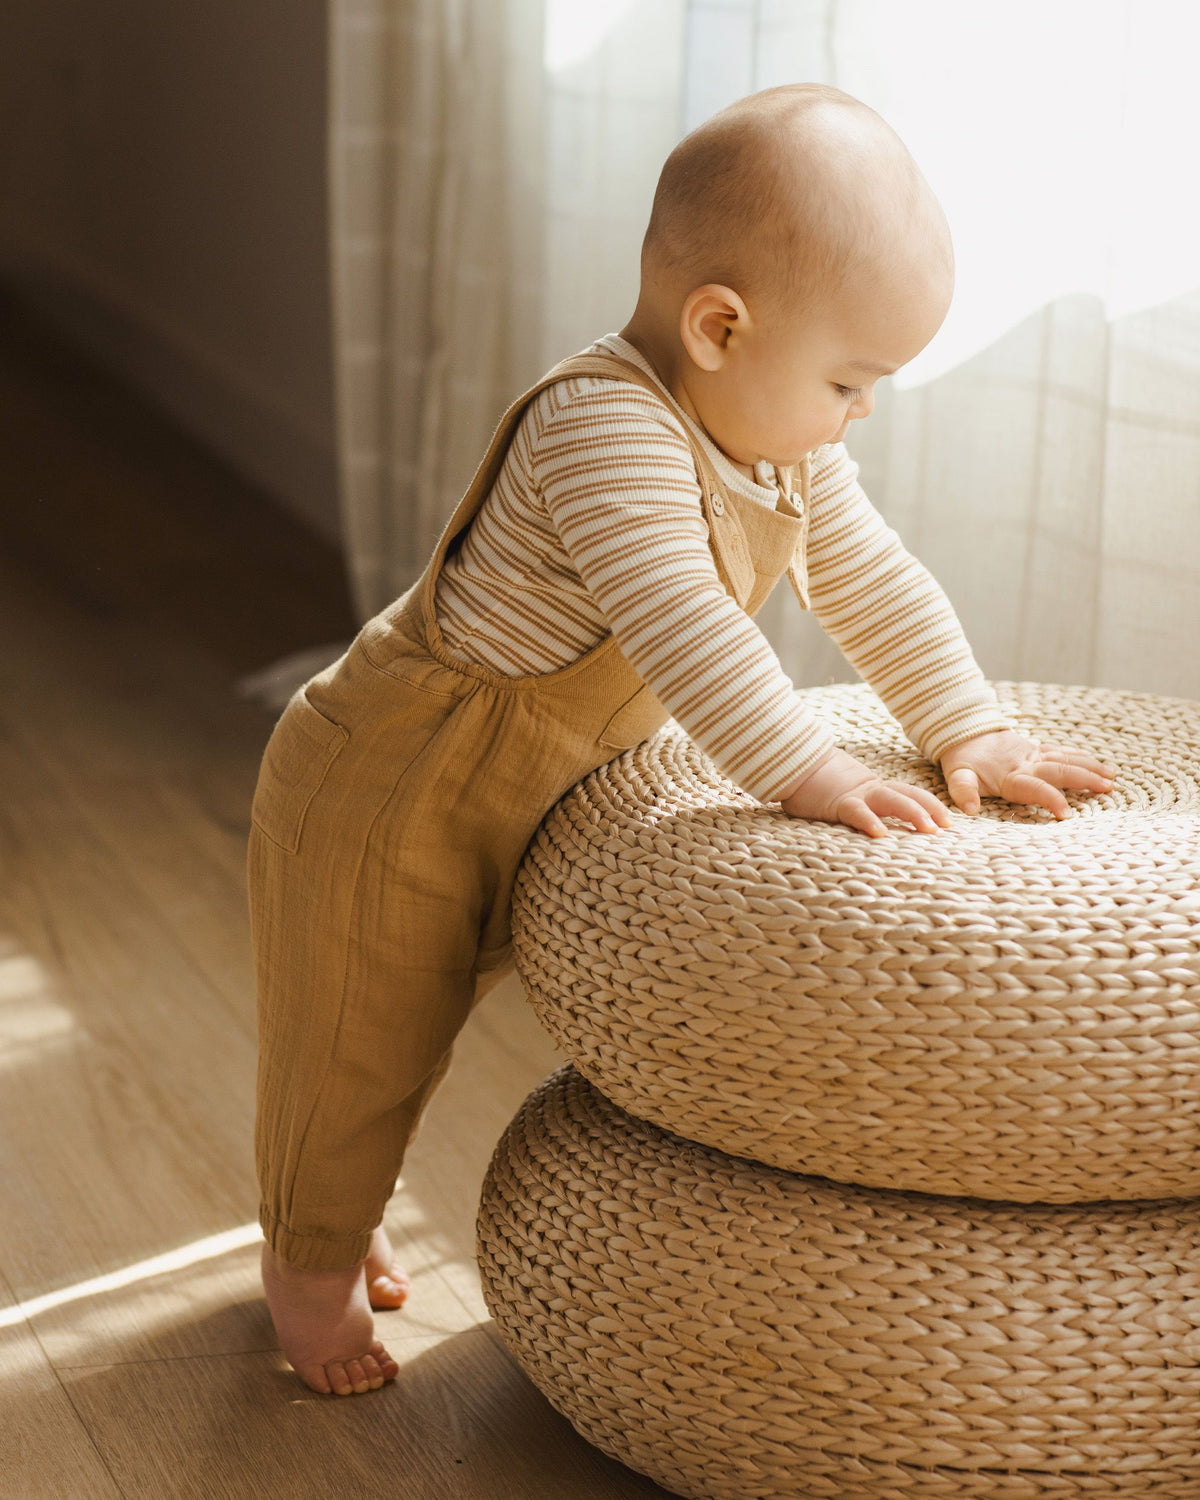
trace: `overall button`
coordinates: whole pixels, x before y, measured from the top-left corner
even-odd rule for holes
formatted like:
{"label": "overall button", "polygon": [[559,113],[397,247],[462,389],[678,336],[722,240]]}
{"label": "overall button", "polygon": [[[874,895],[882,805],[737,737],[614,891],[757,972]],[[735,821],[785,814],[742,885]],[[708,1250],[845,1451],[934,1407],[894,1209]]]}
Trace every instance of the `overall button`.
{"label": "overall button", "polygon": [[720,493],[714,492],[710,497],[711,507],[715,515],[722,515],[724,512],[724,502]]}

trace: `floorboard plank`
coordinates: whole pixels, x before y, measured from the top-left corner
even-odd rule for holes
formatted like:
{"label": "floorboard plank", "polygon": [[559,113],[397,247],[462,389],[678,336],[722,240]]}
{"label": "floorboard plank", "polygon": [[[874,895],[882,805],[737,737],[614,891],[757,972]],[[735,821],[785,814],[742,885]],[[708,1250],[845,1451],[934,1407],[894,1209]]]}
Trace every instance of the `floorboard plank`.
{"label": "floorboard plank", "polygon": [[14,1500],[120,1500],[122,1493],[59,1377],[52,1367],[28,1322],[14,1314],[19,1311],[7,1289],[0,1285],[0,1493]]}
{"label": "floorboard plank", "polygon": [[402,1370],[394,1382],[364,1396],[341,1398],[299,1391],[274,1358],[255,1354],[66,1371],[63,1382],[125,1493],[165,1500],[360,1500],[581,1500],[658,1500],[669,1493],[606,1456],[581,1438],[526,1379],[495,1334],[477,1325],[443,1338],[407,1340],[395,1353]]}

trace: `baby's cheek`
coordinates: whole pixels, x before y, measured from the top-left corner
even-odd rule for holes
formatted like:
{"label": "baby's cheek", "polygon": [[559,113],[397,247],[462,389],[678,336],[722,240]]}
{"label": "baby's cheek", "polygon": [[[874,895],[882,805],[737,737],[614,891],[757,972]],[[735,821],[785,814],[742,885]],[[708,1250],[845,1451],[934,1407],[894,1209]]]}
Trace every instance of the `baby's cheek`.
{"label": "baby's cheek", "polygon": [[838,439],[842,431],[845,413],[830,411],[826,412],[805,412],[799,422],[793,418],[788,446],[791,453],[797,457]]}

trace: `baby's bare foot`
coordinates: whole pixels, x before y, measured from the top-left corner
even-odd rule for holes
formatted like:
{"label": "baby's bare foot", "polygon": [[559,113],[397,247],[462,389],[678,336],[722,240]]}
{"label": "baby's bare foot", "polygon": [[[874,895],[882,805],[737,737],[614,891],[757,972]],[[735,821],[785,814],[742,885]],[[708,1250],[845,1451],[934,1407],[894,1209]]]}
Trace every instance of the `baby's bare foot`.
{"label": "baby's bare foot", "polygon": [[395,1258],[389,1238],[381,1225],[374,1230],[370,1249],[364,1265],[364,1272],[370,1306],[378,1310],[388,1310],[401,1307],[411,1289],[411,1283],[405,1270]]}
{"label": "baby's bare foot", "polygon": [[400,1367],[375,1337],[364,1272],[369,1261],[341,1271],[308,1271],[289,1265],[264,1244],[262,1248],[262,1280],[271,1315],[284,1355],[304,1383],[315,1392],[345,1395],[377,1389],[397,1375]]}

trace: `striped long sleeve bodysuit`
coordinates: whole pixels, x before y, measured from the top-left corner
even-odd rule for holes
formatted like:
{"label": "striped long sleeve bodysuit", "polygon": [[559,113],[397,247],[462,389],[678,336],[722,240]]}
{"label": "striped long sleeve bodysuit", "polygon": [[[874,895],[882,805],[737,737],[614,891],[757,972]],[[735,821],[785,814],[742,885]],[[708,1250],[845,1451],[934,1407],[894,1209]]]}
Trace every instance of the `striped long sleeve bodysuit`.
{"label": "striped long sleeve bodysuit", "polygon": [[[527,410],[496,482],[460,547],[444,564],[435,595],[438,623],[451,650],[507,676],[551,672],[576,660],[612,630],[622,651],[673,717],[732,781],[763,801],[775,800],[798,783],[835,742],[830,731],[799,699],[777,656],[755,623],[724,590],[713,564],[685,422],[698,437],[724,481],[774,509],[777,497],[774,470],[763,462],[753,481],[739,471],[674,399],[641,353],[617,334],[607,334],[585,352],[608,351],[633,362],[654,378],[664,400],[629,382],[575,377],[546,387]],[[930,761],[967,736],[1010,726],[976,664],[948,598],[868,501],[842,442],[813,453],[808,546],[808,591],[813,614]]]}

